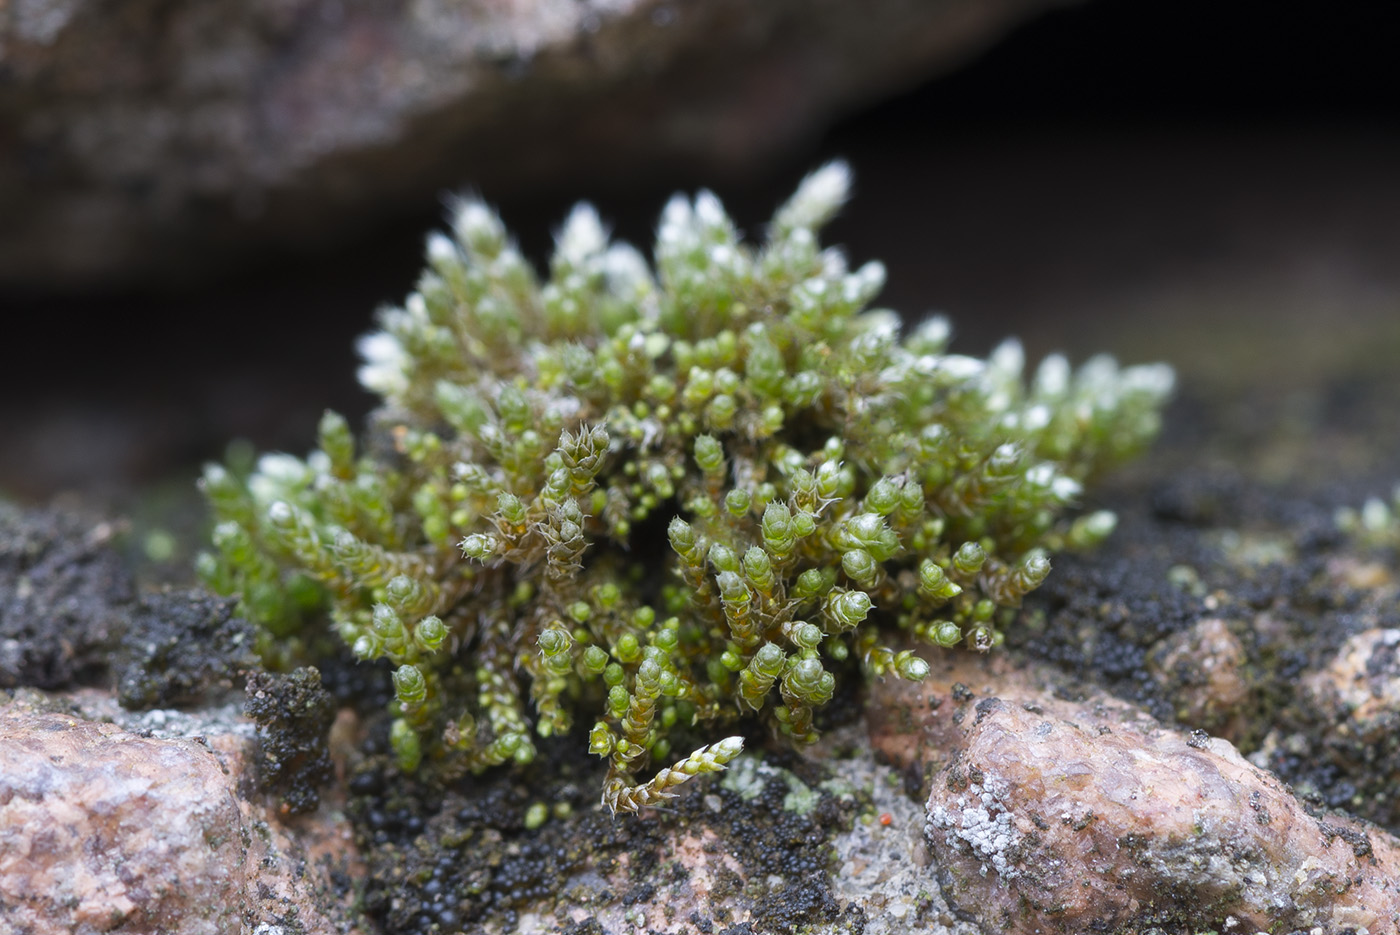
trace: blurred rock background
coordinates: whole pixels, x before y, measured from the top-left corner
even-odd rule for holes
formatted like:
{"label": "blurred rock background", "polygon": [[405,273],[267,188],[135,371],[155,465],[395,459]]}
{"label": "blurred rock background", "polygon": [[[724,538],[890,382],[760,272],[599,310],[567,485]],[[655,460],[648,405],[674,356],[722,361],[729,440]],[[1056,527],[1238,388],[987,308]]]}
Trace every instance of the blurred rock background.
{"label": "blurred rock background", "polygon": [[[858,197],[830,234],[857,259],[883,258],[891,275],[883,302],[914,318],[936,308],[953,316],[960,350],[982,354],[1005,334],[1020,333],[1031,352],[1111,350],[1127,359],[1170,359],[1194,388],[1265,387],[1306,430],[1321,408],[1303,390],[1365,373],[1388,379],[1400,354],[1400,118],[1390,86],[1400,80],[1400,11],[1390,5],[1018,0],[768,0],[494,0],[349,3],[309,0],[175,4],[151,0],[12,0],[0,3],[0,300],[6,363],[0,370],[0,493],[33,501],[70,489],[120,508],[163,484],[185,493],[200,460],[219,455],[230,438],[303,452],[324,406],[360,415],[371,402],[353,383],[353,337],[370,327],[375,306],[400,299],[416,277],[424,232],[441,224],[444,193],[474,188],[496,204],[537,262],[548,254],[550,231],[577,198],[592,198],[620,235],[643,245],[668,193],[711,186],[751,233],[806,170],[835,155],[854,164]],[[1245,429],[1259,412],[1243,405],[1232,416]]]}

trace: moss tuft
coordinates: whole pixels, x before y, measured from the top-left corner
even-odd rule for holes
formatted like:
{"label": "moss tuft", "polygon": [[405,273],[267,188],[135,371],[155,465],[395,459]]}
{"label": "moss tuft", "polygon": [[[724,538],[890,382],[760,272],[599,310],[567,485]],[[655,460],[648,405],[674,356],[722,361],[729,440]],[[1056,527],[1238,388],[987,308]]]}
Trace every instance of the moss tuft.
{"label": "moss tuft", "polygon": [[757,715],[799,744],[817,739],[813,718],[849,661],[873,675],[921,679],[928,666],[900,644],[987,650],[999,644],[1023,597],[1047,578],[1052,551],[1090,546],[1112,532],[1111,515],[1068,516],[1086,479],[1150,441],[1173,376],[1165,365],[1122,368],[1101,355],[1077,370],[1053,355],[1026,381],[1022,350],[1010,340],[985,360],[947,353],[948,323],[935,317],[904,335],[893,311],[866,308],[885,280],[878,262],[851,269],[840,250],[820,247],[816,233],[843,205],[850,179],[842,164],[815,171],[777,212],[761,245],[747,245],[713,194],[673,198],[660,220],[653,265],[629,245],[612,243],[592,207],[578,206],[563,225],[545,281],[525,262],[490,209],[475,200],[456,205],[452,235],[428,238],[428,269],[403,306],[382,312],[379,331],[361,340],[361,382],[384,400],[361,444],[334,412],[322,419],[319,448],[305,459],[267,454],[248,475],[211,465],[202,484],[216,515],[215,552],[200,559],[205,578],[262,626],[265,657],[295,663],[310,654],[305,618],[324,609],[360,660],[386,660],[394,675],[392,743],[401,769],[476,770],[535,758],[535,739],[575,730],[609,767],[602,798],[615,811],[655,804],[692,776],[723,769],[743,743],[719,735],[688,754],[671,746],[692,729]]}

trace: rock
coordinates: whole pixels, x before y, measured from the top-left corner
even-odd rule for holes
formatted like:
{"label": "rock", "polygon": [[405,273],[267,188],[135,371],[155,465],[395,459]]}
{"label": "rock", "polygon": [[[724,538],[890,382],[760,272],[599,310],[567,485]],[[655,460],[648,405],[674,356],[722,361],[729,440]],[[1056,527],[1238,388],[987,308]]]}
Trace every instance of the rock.
{"label": "rock", "polygon": [[[67,700],[25,691],[0,708],[0,921],[4,930],[33,934],[176,931],[193,935],[260,931],[349,932],[354,928],[352,880],[363,871],[346,822],[333,808],[285,825],[263,801],[244,797],[254,750],[250,725],[236,716],[236,707],[194,715],[158,710],[138,717],[124,713],[110,697],[88,692]],[[124,718],[130,728],[90,719],[84,715]]]}
{"label": "rock", "polygon": [[1167,690],[1175,708],[1176,719],[1188,727],[1202,729],[1237,742],[1250,728],[1247,707],[1250,697],[1250,686],[1245,674],[1247,658],[1243,644],[1231,630],[1229,623],[1217,617],[1206,617],[1186,630],[1172,635],[1155,651],[1151,664],[1152,675]]}
{"label": "rock", "polygon": [[0,13],[0,112],[6,113],[7,143],[0,160],[0,279],[53,289],[177,279],[229,265],[254,248],[321,245],[363,229],[404,203],[429,203],[440,189],[468,184],[504,189],[605,179],[621,183],[663,165],[701,167],[712,178],[755,163],[816,132],[835,115],[969,58],[1017,21],[1060,0],[877,0],[860,4],[787,0],[758,4],[729,0],[692,4],[646,0],[522,0],[510,3],[345,4],[338,0],[221,0],[173,7],[144,0],[21,0]]}
{"label": "rock", "polygon": [[939,880],[950,905],[991,931],[1011,933],[1169,930],[1284,930],[1400,932],[1400,840],[1349,816],[1313,814],[1273,775],[1250,764],[1226,741],[1195,731],[1188,735],[1163,727],[1139,709],[1074,686],[1055,673],[1028,662],[943,660],[929,685],[880,685],[872,728],[876,747],[898,752],[906,764],[932,766],[927,830]]}

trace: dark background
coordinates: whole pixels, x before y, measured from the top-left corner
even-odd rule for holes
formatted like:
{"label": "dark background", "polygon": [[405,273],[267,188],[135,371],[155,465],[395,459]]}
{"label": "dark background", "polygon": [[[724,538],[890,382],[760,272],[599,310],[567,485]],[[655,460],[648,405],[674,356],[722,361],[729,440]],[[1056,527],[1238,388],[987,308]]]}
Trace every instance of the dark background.
{"label": "dark background", "polygon": [[[1021,27],[969,66],[842,121],[820,139],[718,192],[750,236],[806,170],[835,155],[850,160],[857,176],[856,199],[828,235],[856,260],[883,259],[891,274],[882,302],[914,318],[936,308],[953,317],[959,350],[982,355],[1005,334],[1020,333],[1033,354],[1061,348],[1080,356],[1104,347],[1127,359],[1170,359],[1185,380],[1215,385],[1298,380],[1341,364],[1395,370],[1400,357],[1400,118],[1394,89],[1400,81],[1400,4],[1098,0],[1045,15]],[[370,328],[375,307],[402,299],[416,278],[424,232],[442,223],[442,201],[403,206],[401,219],[337,253],[270,257],[262,266],[179,292],[51,297],[0,290],[6,349],[0,375],[0,492],[33,501],[73,488],[118,507],[162,482],[184,490],[201,460],[218,456],[230,437],[304,453],[323,407],[361,416],[373,400],[354,385],[354,337]],[[577,197],[592,198],[620,236],[646,247],[655,217],[670,192],[707,183],[663,166],[624,190],[485,192],[537,263],[547,255],[551,231]]]}

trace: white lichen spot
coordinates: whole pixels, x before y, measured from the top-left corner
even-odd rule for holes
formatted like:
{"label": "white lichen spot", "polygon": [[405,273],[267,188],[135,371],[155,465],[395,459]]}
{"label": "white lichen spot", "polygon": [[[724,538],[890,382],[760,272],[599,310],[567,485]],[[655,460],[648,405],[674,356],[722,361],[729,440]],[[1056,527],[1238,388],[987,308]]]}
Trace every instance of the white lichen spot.
{"label": "white lichen spot", "polygon": [[953,809],[940,805],[929,812],[926,832],[930,837],[937,831],[942,831],[949,846],[956,846],[961,841],[981,863],[981,871],[984,875],[993,870],[1002,881],[1010,881],[1019,876],[1021,871],[1013,864],[1013,853],[1023,837],[995,791],[972,784],[967,794],[958,798]]}

